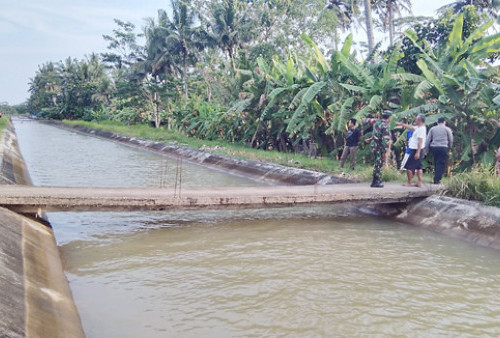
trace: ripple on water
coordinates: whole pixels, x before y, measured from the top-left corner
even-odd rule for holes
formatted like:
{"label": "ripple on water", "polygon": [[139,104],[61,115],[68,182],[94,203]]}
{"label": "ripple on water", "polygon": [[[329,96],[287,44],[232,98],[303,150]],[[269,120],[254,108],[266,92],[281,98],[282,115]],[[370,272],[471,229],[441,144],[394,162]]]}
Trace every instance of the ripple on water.
{"label": "ripple on water", "polygon": [[[92,299],[92,313],[83,312],[81,317],[90,321],[100,317],[100,303],[111,293],[119,308],[131,306],[136,308],[135,316],[142,316],[149,328],[142,327],[144,334],[161,336],[154,328],[161,328],[170,334],[194,336],[201,335],[319,335],[400,334],[404,335],[491,334],[500,332],[498,316],[500,310],[497,295],[500,290],[500,257],[494,252],[478,248],[401,224],[366,218],[336,218],[307,219],[307,226],[300,220],[251,220],[174,228],[162,228],[125,235],[103,247],[91,241],[78,251],[77,256],[67,268],[71,283],[98,285],[100,290]],[[78,244],[72,242],[62,246],[64,256],[70,255]],[[108,334],[116,336],[128,333],[115,328]],[[113,316],[116,321],[125,320],[125,314],[120,312]],[[77,301],[84,296],[76,292]]]}

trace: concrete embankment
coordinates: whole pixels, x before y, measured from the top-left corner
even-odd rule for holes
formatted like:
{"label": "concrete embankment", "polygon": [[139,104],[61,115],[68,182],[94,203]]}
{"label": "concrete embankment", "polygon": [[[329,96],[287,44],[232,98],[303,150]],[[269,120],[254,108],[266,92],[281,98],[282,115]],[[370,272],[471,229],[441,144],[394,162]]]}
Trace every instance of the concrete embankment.
{"label": "concrete embankment", "polygon": [[17,143],[17,137],[10,123],[7,128],[0,135],[0,184],[10,184],[31,185],[31,180]]}
{"label": "concrete embankment", "polygon": [[184,147],[176,145],[157,142],[120,135],[110,132],[97,130],[79,126],[71,126],[58,121],[43,121],[48,124],[82,133],[100,137],[118,142],[124,144],[176,157],[179,156],[191,162],[201,164],[205,166],[226,171],[227,172],[259,180],[278,184],[301,185],[312,185],[317,184],[321,185],[330,184],[353,183],[352,181],[344,178],[334,176],[319,172],[252,160],[237,159],[210,153],[206,151]]}
{"label": "concrete embankment", "polygon": [[469,201],[441,196],[431,196],[417,203],[410,205],[396,218],[406,223],[425,228],[429,230],[464,240],[483,246],[500,250],[500,208],[488,207],[476,202]]}
{"label": "concrete embankment", "polygon": [[[62,265],[52,229],[46,225],[0,207],[0,337],[83,337],[84,334],[78,312],[74,303]],[[31,183],[25,164],[18,147],[15,133],[11,124],[2,134],[0,145],[0,184],[22,184],[26,185]]]}

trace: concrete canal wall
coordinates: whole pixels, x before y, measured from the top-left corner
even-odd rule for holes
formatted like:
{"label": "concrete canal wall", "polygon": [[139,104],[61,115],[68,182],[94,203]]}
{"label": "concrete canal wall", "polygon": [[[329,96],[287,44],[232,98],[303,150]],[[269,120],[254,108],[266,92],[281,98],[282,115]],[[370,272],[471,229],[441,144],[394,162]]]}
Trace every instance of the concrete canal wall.
{"label": "concrete canal wall", "polygon": [[17,137],[13,128],[12,124],[9,123],[7,128],[0,135],[0,184],[11,184],[32,185],[31,180],[24,161],[20,152],[17,141]]}
{"label": "concrete canal wall", "polygon": [[417,203],[409,205],[397,218],[401,221],[433,231],[464,240],[483,246],[495,249],[500,250],[500,208],[491,207],[485,206],[480,203],[442,196],[431,196]]}
{"label": "concrete canal wall", "polygon": [[[65,275],[52,229],[42,223],[17,214],[4,208],[0,209],[0,337],[84,337],[80,319]],[[20,153],[13,127],[11,125],[1,134],[0,147],[0,184],[32,184],[23,159]]]}

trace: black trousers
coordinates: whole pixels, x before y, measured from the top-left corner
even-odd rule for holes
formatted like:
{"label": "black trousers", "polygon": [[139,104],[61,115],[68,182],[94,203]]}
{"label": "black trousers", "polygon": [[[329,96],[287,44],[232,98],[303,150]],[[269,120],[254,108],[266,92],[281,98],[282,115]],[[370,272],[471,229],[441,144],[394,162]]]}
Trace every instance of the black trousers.
{"label": "black trousers", "polygon": [[431,151],[434,157],[435,166],[434,183],[437,184],[440,182],[443,175],[446,169],[446,166],[448,158],[448,148],[446,147],[430,147],[430,151]]}

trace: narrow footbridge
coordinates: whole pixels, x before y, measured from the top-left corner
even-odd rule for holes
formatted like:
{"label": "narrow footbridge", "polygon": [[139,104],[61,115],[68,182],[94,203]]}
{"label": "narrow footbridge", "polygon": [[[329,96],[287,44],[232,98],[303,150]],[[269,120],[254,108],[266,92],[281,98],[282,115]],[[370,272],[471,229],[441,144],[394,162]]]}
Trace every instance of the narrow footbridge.
{"label": "narrow footbridge", "polygon": [[314,204],[329,204],[351,202],[366,204],[405,203],[415,199],[423,198],[432,195],[437,191],[439,187],[428,185],[421,188],[411,187],[404,187],[398,183],[389,183],[383,188],[370,188],[367,183],[362,184],[350,184],[295,186],[233,187],[173,190],[166,188],[93,188],[71,187],[51,187],[8,185],[0,185],[0,206],[22,213],[29,213],[45,211],[111,211],[156,210],[218,208],[256,208],[305,205]]}

